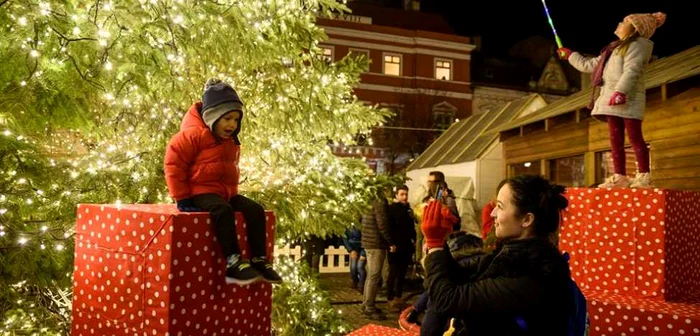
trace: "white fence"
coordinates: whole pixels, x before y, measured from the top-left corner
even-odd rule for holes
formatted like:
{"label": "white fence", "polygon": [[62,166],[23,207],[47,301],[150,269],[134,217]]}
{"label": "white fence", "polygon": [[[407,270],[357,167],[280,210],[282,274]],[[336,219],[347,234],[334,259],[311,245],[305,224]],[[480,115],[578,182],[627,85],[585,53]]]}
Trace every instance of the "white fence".
{"label": "white fence", "polygon": [[[320,260],[319,269],[319,273],[349,273],[349,254],[343,246],[337,248],[331,245],[330,247],[325,249],[324,254]],[[282,255],[291,257],[296,261],[300,260],[303,254],[301,246],[296,246],[292,248],[288,245],[282,247],[276,246],[274,252],[274,256],[280,256]]]}

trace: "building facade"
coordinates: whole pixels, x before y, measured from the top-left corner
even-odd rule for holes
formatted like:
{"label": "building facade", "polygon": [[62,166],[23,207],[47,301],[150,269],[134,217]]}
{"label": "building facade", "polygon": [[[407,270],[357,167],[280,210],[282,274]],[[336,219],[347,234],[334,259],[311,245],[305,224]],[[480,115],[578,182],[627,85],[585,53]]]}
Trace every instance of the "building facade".
{"label": "building facade", "polygon": [[579,91],[588,75],[583,76],[566,62],[558,59],[556,55],[556,46],[552,40],[539,36],[532,36],[516,43],[512,46],[507,54],[497,55],[490,55],[482,52],[480,37],[474,37],[476,48],[472,53],[472,74],[471,78],[473,94],[473,102],[472,113],[477,114],[499,110],[505,104],[535,93],[541,95],[547,103],[563,98],[575,92]]}
{"label": "building facade", "polygon": [[[374,7],[353,8],[353,13],[363,13],[367,15],[344,15],[333,18],[319,18],[317,24],[324,28],[329,38],[321,46],[329,60],[338,61],[350,54],[365,56],[370,61],[369,70],[361,76],[361,84],[354,90],[359,99],[369,104],[391,109],[396,115],[384,125],[372,131],[371,138],[357,146],[338,145],[333,148],[336,155],[343,156],[364,157],[377,172],[395,173],[401,171],[410,159],[418,155],[438,136],[453,123],[472,114],[472,95],[470,79],[470,53],[474,48],[469,38],[447,33],[450,27],[438,16],[416,11],[415,5],[407,10]],[[410,29],[389,26],[388,17],[398,24],[411,24]],[[432,31],[419,30],[422,21]],[[374,17],[385,21],[383,25],[378,25]]]}

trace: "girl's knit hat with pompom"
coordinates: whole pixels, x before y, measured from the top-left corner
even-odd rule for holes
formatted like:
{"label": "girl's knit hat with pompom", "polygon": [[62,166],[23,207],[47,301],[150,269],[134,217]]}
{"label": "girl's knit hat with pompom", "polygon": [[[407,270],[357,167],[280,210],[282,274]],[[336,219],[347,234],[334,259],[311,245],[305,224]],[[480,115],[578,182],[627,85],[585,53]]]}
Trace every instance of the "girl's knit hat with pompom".
{"label": "girl's knit hat with pompom", "polygon": [[651,13],[630,14],[624,18],[624,22],[630,23],[636,30],[640,36],[649,39],[654,34],[655,30],[659,27],[665,22],[666,18],[666,14],[659,12],[651,14]]}

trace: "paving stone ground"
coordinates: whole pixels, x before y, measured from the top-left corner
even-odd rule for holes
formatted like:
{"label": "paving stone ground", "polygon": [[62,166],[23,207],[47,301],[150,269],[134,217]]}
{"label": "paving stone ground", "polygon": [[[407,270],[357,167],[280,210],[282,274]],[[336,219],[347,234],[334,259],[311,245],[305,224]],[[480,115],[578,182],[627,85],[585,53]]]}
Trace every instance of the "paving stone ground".
{"label": "paving stone ground", "polygon": [[[320,280],[321,288],[327,291],[330,296],[332,305],[342,312],[345,319],[350,325],[352,330],[356,330],[367,324],[375,324],[398,328],[398,313],[393,313],[389,311],[384,290],[381,290],[377,298],[377,307],[383,310],[387,316],[387,320],[379,321],[368,319],[362,312],[362,296],[358,291],[350,287],[351,281],[348,274],[320,274]],[[406,302],[406,307],[414,302],[418,297],[422,291],[420,281],[414,281],[407,284],[404,290],[403,296]]]}

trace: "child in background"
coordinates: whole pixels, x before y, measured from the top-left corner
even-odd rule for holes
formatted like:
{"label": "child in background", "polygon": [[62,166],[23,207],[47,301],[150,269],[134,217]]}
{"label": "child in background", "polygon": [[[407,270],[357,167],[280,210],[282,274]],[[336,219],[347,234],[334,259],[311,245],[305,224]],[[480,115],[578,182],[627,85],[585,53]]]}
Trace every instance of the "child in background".
{"label": "child in background", "polygon": [[[440,333],[446,330],[450,318],[437,314],[429,309],[430,305],[428,292],[424,291],[414,304],[403,311],[399,320],[399,324],[404,331],[415,329],[420,325],[421,334],[431,335]],[[481,238],[463,231],[457,231],[450,234],[447,240],[447,244],[454,260],[461,265],[469,263],[472,258],[480,256],[484,254],[483,247],[483,243]],[[422,321],[419,315],[423,315]]]}
{"label": "child in background", "polygon": [[364,286],[366,278],[366,253],[361,245],[361,232],[353,223],[353,226],[346,229],[343,239],[343,244],[350,254],[350,274],[352,281],[352,287],[362,293],[364,292]]}

